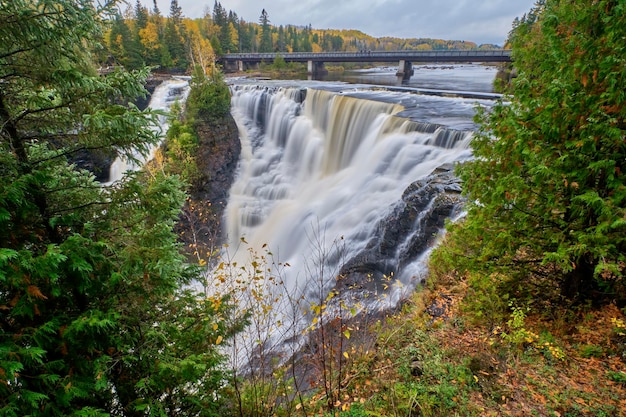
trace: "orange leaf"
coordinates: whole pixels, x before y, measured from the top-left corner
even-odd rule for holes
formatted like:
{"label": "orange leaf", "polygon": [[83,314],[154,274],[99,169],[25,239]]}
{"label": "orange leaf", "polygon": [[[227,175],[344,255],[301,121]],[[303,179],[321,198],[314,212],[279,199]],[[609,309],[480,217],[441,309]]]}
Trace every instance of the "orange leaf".
{"label": "orange leaf", "polygon": [[46,300],[47,298],[40,290],[37,286],[33,285],[29,285],[27,288],[27,293],[31,296],[38,299]]}

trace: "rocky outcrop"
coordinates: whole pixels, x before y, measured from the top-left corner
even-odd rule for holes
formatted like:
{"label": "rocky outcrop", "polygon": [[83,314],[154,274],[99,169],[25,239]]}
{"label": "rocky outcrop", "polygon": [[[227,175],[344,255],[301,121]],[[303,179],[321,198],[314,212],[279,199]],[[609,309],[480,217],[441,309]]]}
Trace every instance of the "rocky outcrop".
{"label": "rocky outcrop", "polygon": [[218,249],[222,242],[222,228],[221,221],[228,201],[229,191],[234,179],[239,159],[241,148],[237,126],[232,116],[229,114],[223,118],[209,122],[200,122],[196,124],[195,128],[199,141],[199,147],[196,158],[197,165],[200,175],[193,183],[189,191],[189,197],[186,203],[177,228],[178,233],[188,255],[195,260],[208,258],[207,253],[211,253]]}
{"label": "rocky outcrop", "polygon": [[346,262],[340,274],[345,285],[367,289],[378,285],[380,278],[384,275],[397,274],[407,264],[414,260],[432,246],[438,234],[442,229],[446,220],[452,216],[462,207],[462,201],[460,181],[453,173],[451,164],[437,169],[428,177],[413,183],[406,189],[400,201],[396,203],[388,216],[379,223],[377,232],[362,252]]}
{"label": "rocky outcrop", "polygon": [[109,180],[110,168],[116,156],[114,152],[110,150],[81,150],[72,155],[70,162],[76,165],[78,168],[88,170],[94,175],[96,180],[100,182],[106,182]]}
{"label": "rocky outcrop", "polygon": [[213,205],[226,206],[229,190],[233,181],[241,150],[241,145],[237,126],[232,116],[229,114],[220,120],[209,123],[199,123],[196,127],[196,132],[199,138],[199,147],[196,160],[200,173],[200,178],[194,181],[191,191],[192,199],[211,201]]}

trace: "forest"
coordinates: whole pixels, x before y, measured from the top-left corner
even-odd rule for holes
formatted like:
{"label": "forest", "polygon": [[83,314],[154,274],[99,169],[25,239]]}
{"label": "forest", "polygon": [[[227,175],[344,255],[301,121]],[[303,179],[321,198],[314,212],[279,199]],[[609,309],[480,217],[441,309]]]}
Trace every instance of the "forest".
{"label": "forest", "polygon": [[258,22],[246,22],[231,10],[227,11],[219,2],[215,1],[212,10],[208,9],[201,19],[186,18],[177,0],[172,0],[167,16],[163,15],[156,4],[150,9],[137,0],[135,5],[116,12],[109,30],[103,35],[108,49],[101,54],[100,61],[109,65],[121,65],[129,69],[135,69],[145,65],[158,67],[162,70],[173,70],[184,71],[204,59],[227,53],[248,52],[320,52],[372,50],[425,50],[472,49],[481,48],[494,49],[494,45],[477,45],[472,42],[460,40],[456,41],[437,39],[404,39],[388,37],[375,38],[356,30],[329,30],[315,29],[310,26],[298,27],[291,25],[277,27],[271,24],[271,19],[265,9],[261,9]]}
{"label": "forest", "polygon": [[[466,216],[449,226],[444,240],[431,255],[427,285],[385,316],[345,321],[333,313],[343,305],[333,291],[311,306],[306,381],[295,369],[303,358],[293,354],[288,363],[277,363],[259,342],[249,358],[258,364],[245,370],[229,366],[228,353],[238,349],[233,337],[244,328],[272,317],[273,300],[264,296],[263,286],[281,284],[277,277],[265,275],[268,258],[255,253],[250,265],[217,264],[211,279],[222,284],[231,278],[252,297],[246,310],[237,309],[238,293],[215,296],[194,289],[190,284],[207,278],[200,265],[191,264],[182,253],[174,228],[186,199],[198,121],[229,118],[229,89],[213,62],[215,54],[231,51],[405,48],[460,48],[452,41],[373,39],[357,32],[273,27],[263,11],[259,23],[246,23],[216,2],[209,17],[187,20],[175,0],[167,16],[139,5],[122,12],[114,1],[96,5],[92,0],[14,0],[0,2],[0,415],[10,417],[37,416],[103,417],[108,416],[329,416],[352,417],[403,416],[626,416],[626,111],[626,3],[621,0],[540,0],[530,12],[514,22],[510,38],[516,75],[507,92],[491,111],[477,110],[480,127],[471,146],[475,158],[457,167],[467,201]],[[187,111],[174,110],[171,153],[143,170],[126,173],[122,180],[105,187],[75,161],[84,152],[102,152],[132,159],[161,142],[157,111],[140,109],[132,103],[147,94],[145,82],[155,67],[192,74]]]}

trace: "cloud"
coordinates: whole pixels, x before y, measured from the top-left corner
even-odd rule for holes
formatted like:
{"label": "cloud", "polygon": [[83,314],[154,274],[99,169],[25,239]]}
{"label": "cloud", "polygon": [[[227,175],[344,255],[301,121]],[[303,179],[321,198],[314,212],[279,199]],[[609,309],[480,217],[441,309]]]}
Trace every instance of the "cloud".
{"label": "cloud", "polygon": [[[534,5],[535,0],[329,0],[268,0],[260,2],[256,0],[225,0],[219,2],[223,7],[236,13],[239,17],[251,22],[257,22],[263,8],[267,11],[272,24],[277,25],[291,24],[301,26],[311,24],[314,29],[356,29],[375,37],[390,36],[407,38],[412,37],[434,38],[472,41],[478,43],[503,43],[511,28],[511,24],[515,17],[520,17]],[[206,7],[213,8],[214,1],[203,3],[193,0],[178,0],[186,17],[201,17]],[[157,0],[162,13],[167,15],[170,3],[168,0]],[[149,8],[153,4],[147,0],[142,0]]]}

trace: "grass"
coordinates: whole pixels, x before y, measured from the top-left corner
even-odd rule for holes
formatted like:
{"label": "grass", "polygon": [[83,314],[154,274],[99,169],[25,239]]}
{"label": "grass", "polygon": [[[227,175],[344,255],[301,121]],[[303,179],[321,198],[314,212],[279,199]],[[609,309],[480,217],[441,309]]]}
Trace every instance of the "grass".
{"label": "grass", "polygon": [[[471,288],[468,282],[477,283],[471,277],[449,274],[444,277],[434,277],[430,286],[415,294],[398,312],[373,329],[377,336],[376,348],[355,360],[351,371],[354,376],[346,390],[346,401],[336,415],[349,416],[626,416],[626,342],[619,320],[624,320],[624,313],[612,304],[596,309],[587,308],[575,313],[555,306],[549,313],[523,308],[477,315],[476,288]],[[445,312],[438,317],[430,316],[428,306],[444,306]]]}

